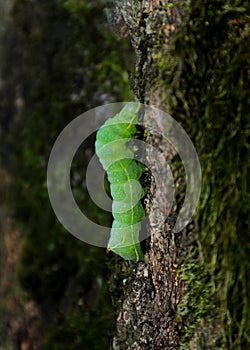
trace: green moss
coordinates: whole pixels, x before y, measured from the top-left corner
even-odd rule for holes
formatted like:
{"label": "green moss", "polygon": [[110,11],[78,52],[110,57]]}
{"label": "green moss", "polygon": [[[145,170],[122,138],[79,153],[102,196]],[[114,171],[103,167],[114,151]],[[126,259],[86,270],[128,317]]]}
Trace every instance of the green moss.
{"label": "green moss", "polygon": [[[184,310],[183,321],[187,330],[185,342],[186,346],[195,334],[203,334],[205,347],[213,336],[217,349],[246,349],[248,340],[247,327],[249,320],[249,229],[248,218],[250,213],[249,190],[247,183],[247,173],[249,169],[249,158],[248,133],[250,120],[248,95],[247,70],[249,66],[249,48],[246,40],[249,30],[248,5],[246,1],[214,1],[189,1],[179,28],[175,34],[170,53],[164,52],[164,45],[156,57],[158,73],[157,83],[165,90],[165,104],[170,107],[171,114],[186,129],[195,145],[200,158],[203,176],[202,193],[198,212],[194,220],[195,224],[196,240],[199,247],[195,254],[188,255],[183,264],[183,276],[187,284],[187,293],[180,307]],[[209,324],[219,325],[220,329],[215,326],[207,331],[202,331],[204,320],[209,320]]]}

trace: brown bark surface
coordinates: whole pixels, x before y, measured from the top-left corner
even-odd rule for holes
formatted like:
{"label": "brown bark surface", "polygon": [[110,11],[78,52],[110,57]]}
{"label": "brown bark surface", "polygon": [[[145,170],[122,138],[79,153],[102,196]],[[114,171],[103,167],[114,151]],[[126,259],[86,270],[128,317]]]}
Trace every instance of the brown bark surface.
{"label": "brown bark surface", "polygon": [[[169,204],[162,190],[166,185],[167,173],[162,170],[162,164],[155,164],[154,157],[149,151],[146,158],[152,166],[151,171],[161,172],[161,176],[154,190],[154,196],[152,200],[149,217],[150,229],[150,242],[146,262],[141,262],[133,266],[131,279],[125,289],[125,297],[122,308],[117,321],[117,334],[114,339],[113,349],[178,349],[181,330],[176,319],[176,310],[184,291],[184,283],[180,279],[177,272],[180,262],[180,258],[185,242],[185,233],[174,234],[173,229],[176,217],[174,212],[165,220],[164,209],[166,213]],[[163,33],[164,41],[163,45],[167,48],[171,36],[180,20],[180,8],[166,8],[170,1],[142,1],[138,12],[130,8],[122,9],[123,17],[128,27],[136,53],[136,63],[133,84],[134,91],[138,99],[143,103],[165,109],[162,100],[163,92],[153,84],[154,72],[154,58],[157,54],[159,39],[159,30]],[[170,160],[174,153],[173,149],[166,141],[165,145],[161,140],[161,149],[166,161]],[[157,142],[154,135],[147,135],[147,142],[153,144]],[[154,125],[154,120],[150,119],[150,124]],[[144,121],[150,116],[144,115]]]}

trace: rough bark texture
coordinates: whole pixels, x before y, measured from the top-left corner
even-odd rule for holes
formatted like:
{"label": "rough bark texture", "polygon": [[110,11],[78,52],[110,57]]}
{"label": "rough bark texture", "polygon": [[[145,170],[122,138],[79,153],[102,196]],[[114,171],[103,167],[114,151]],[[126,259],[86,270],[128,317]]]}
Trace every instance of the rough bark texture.
{"label": "rough bark texture", "polygon": [[[248,100],[249,84],[247,77],[249,70],[249,50],[246,38],[249,34],[249,19],[247,15],[247,1],[223,1],[211,0],[182,2],[184,8],[176,2],[164,1],[143,1],[123,2],[119,9],[128,28],[137,57],[133,82],[133,89],[138,100],[146,104],[154,105],[170,112],[185,128],[198,150],[203,174],[203,182],[199,208],[190,232],[174,235],[172,229],[176,214],[174,209],[163,226],[157,208],[169,206],[161,191],[166,185],[164,173],[155,191],[149,219],[151,236],[146,262],[133,265],[132,274],[124,289],[125,298],[117,321],[117,334],[114,339],[114,349],[246,349],[250,343],[247,328],[249,317],[249,243],[249,195],[247,183],[247,174],[249,163],[249,104]],[[174,154],[170,146],[161,144],[165,158],[168,162]],[[156,143],[155,136],[148,135],[148,142]],[[149,153],[147,159],[152,160]]]}
{"label": "rough bark texture", "polygon": [[[130,284],[126,286],[125,299],[117,321],[117,335],[114,339],[113,349],[178,349],[181,330],[176,319],[176,310],[184,291],[184,284],[181,280],[177,271],[180,262],[180,258],[185,240],[184,233],[174,234],[173,229],[176,217],[174,211],[165,222],[163,209],[167,210],[169,204],[162,190],[166,185],[167,174],[161,168],[161,164],[155,164],[152,153],[148,152],[147,157],[152,166],[150,171],[162,172],[154,193],[149,217],[150,229],[150,245],[146,262],[141,262],[133,266]],[[163,34],[164,45],[167,49],[167,45],[181,18],[179,8],[166,7],[175,1],[143,1],[134,4],[134,8],[123,6],[120,10],[128,27],[136,54],[135,75],[133,81],[133,89],[137,97],[142,103],[163,108],[162,93],[161,89],[152,84],[155,76],[155,58],[159,49],[159,31]],[[173,148],[167,143],[161,145],[166,162],[170,160],[174,154]],[[152,144],[156,143],[155,135],[148,135],[147,141]],[[144,120],[150,117],[145,115]],[[151,126],[155,122],[151,120]]]}

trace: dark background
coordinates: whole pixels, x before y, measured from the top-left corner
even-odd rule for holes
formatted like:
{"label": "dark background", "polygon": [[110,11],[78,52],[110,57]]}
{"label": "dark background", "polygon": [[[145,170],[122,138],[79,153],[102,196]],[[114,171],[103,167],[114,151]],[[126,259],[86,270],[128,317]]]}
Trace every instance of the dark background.
{"label": "dark background", "polygon": [[[120,38],[118,31],[107,20],[111,13],[108,2],[64,0],[22,1],[1,1],[1,80],[0,91],[1,179],[1,268],[0,339],[1,349],[20,349],[24,347],[31,349],[109,349],[114,330],[115,316],[108,287],[110,256],[102,249],[87,245],[70,235],[57,220],[50,205],[46,185],[46,173],[48,158],[55,139],[64,127],[75,117],[93,107],[107,103],[132,100],[127,72],[133,65],[134,56],[128,40]],[[78,151],[72,167],[72,185],[75,196],[82,208],[96,220],[108,225],[112,217],[104,215],[90,200],[84,185],[84,171],[92,151],[93,138]]]}

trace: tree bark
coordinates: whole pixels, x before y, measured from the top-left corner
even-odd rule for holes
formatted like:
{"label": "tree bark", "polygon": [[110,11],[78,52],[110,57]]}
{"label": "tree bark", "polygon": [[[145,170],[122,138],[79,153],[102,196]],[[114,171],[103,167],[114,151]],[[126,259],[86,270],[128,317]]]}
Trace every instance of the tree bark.
{"label": "tree bark", "polygon": [[[185,244],[185,233],[174,234],[173,229],[177,213],[173,212],[165,221],[164,208],[166,213],[169,204],[162,190],[166,185],[167,169],[162,171],[162,164],[155,164],[154,155],[148,150],[147,159],[153,167],[151,171],[161,172],[161,176],[158,180],[150,210],[149,218],[150,228],[150,242],[148,251],[146,255],[146,262],[141,262],[133,265],[130,281],[126,286],[125,299],[117,321],[117,334],[114,339],[113,349],[178,349],[181,329],[176,319],[177,306],[181,300],[184,290],[184,283],[177,272],[180,262],[180,256]],[[135,74],[133,78],[133,89],[137,99],[146,105],[153,105],[160,108],[165,109],[162,88],[153,83],[156,75],[155,59],[158,50],[162,50],[162,45],[167,49],[172,36],[181,19],[181,9],[177,7],[170,7],[177,1],[140,1],[140,8],[135,3],[133,8],[125,6],[119,9],[128,27],[132,42],[136,52]],[[173,148],[169,143],[165,142],[160,145],[164,150],[163,154],[166,161],[170,160],[175,152]],[[152,144],[156,142],[155,135],[148,135],[146,141]],[[163,32],[163,40],[161,48],[159,48],[159,31]],[[143,119],[148,121],[153,125],[155,121],[145,114]]]}
{"label": "tree bark", "polygon": [[[240,1],[236,4],[229,0],[225,4],[216,0],[186,2],[168,1],[143,1],[125,2],[117,6],[127,26],[136,54],[136,62],[132,85],[136,97],[142,103],[155,106],[172,114],[188,131],[198,149],[203,173],[203,188],[198,212],[192,225],[177,235],[172,232],[177,214],[175,206],[165,222],[157,209],[167,208],[169,204],[162,191],[166,185],[166,174],[162,174],[154,194],[149,218],[150,226],[150,240],[145,261],[132,265],[132,272],[124,287],[124,300],[117,321],[117,330],[113,345],[114,349],[245,349],[248,343],[247,328],[249,310],[247,298],[249,294],[248,259],[249,226],[247,217],[250,213],[246,183],[249,151],[246,138],[249,133],[248,93],[247,74],[249,63],[245,39],[248,33],[246,2]],[[161,141],[159,148],[168,162],[172,162],[175,152],[170,145]],[[147,159],[157,170],[161,164],[154,164],[153,154],[147,153]],[[180,177],[182,170],[177,166],[177,179],[175,185],[183,186]],[[157,144],[156,136],[148,134],[147,142]]]}

